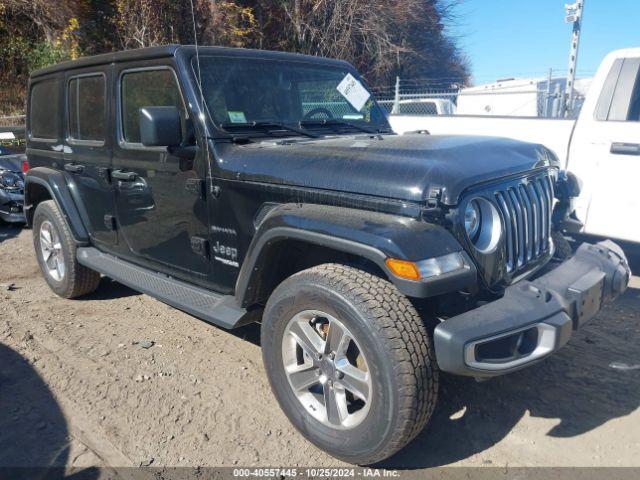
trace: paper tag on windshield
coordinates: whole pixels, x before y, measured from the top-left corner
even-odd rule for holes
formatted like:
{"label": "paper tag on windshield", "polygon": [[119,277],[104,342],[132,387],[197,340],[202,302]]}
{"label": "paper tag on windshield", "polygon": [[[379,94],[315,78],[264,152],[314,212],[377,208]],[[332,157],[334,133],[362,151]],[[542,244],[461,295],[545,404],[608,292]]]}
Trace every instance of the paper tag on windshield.
{"label": "paper tag on windshield", "polygon": [[369,92],[365,88],[353,75],[349,73],[346,76],[337,87],[337,89],[345,98],[357,111],[361,111],[371,96]]}
{"label": "paper tag on windshield", "polygon": [[229,120],[233,123],[247,123],[246,117],[243,111],[228,111]]}

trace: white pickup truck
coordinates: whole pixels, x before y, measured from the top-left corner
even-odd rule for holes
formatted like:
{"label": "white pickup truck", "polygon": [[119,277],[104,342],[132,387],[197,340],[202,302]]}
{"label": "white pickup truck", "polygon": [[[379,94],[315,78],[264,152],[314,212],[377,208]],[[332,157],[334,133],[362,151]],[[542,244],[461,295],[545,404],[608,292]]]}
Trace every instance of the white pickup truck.
{"label": "white pickup truck", "polygon": [[640,243],[640,48],[613,51],[604,59],[594,79],[577,120],[452,115],[440,116],[414,116],[392,115],[389,121],[396,132],[405,133],[409,131],[426,130],[433,134],[454,134],[499,136],[543,144],[555,152],[566,169],[576,174],[583,182],[582,192],[576,203],[576,215],[584,225],[583,233]]}

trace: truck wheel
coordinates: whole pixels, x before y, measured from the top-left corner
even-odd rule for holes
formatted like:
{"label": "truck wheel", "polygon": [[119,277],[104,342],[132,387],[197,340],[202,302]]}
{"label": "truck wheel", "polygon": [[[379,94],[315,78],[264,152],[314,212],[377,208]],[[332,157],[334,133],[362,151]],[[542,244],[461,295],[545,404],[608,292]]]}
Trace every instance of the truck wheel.
{"label": "truck wheel", "polygon": [[100,274],[79,264],[76,258],[76,245],[65,220],[54,201],[50,200],[42,202],[38,205],[34,214],[33,227],[33,236],[36,255],[40,268],[47,283],[56,294],[64,298],[73,298],[88,294],[96,290],[100,279]]}
{"label": "truck wheel", "polygon": [[430,417],[436,404],[438,389],[438,370],[427,329],[412,304],[388,281],[354,268],[336,264],[324,264],[295,274],[279,285],[268,300],[261,329],[261,342],[265,367],[273,391],[282,409],[297,429],[310,441],[335,457],[351,463],[366,465],[384,460],[403,447],[421,431]]}

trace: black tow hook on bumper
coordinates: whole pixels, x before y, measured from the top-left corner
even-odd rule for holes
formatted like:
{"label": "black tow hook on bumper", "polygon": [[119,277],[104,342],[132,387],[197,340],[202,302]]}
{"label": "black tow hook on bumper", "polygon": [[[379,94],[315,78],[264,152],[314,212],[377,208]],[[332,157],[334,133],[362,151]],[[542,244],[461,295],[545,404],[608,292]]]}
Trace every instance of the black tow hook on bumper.
{"label": "black tow hook on bumper", "polygon": [[555,352],[567,343],[573,331],[595,316],[604,304],[612,301],[626,290],[631,276],[627,260],[621,248],[610,240],[594,245],[583,243],[574,256],[551,271],[532,281],[522,281],[506,289],[504,296],[500,299],[445,321],[436,327],[434,334],[436,356],[440,369],[450,373],[481,378],[505,374],[530,365]]}

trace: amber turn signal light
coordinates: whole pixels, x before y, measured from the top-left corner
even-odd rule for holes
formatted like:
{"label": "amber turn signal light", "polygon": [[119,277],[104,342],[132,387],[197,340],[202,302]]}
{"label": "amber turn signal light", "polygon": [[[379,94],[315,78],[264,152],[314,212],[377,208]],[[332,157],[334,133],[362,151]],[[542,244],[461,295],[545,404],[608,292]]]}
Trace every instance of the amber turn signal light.
{"label": "amber turn signal light", "polygon": [[388,258],[385,263],[389,268],[393,274],[401,278],[412,280],[420,280],[421,276],[418,267],[416,263],[397,259]]}

